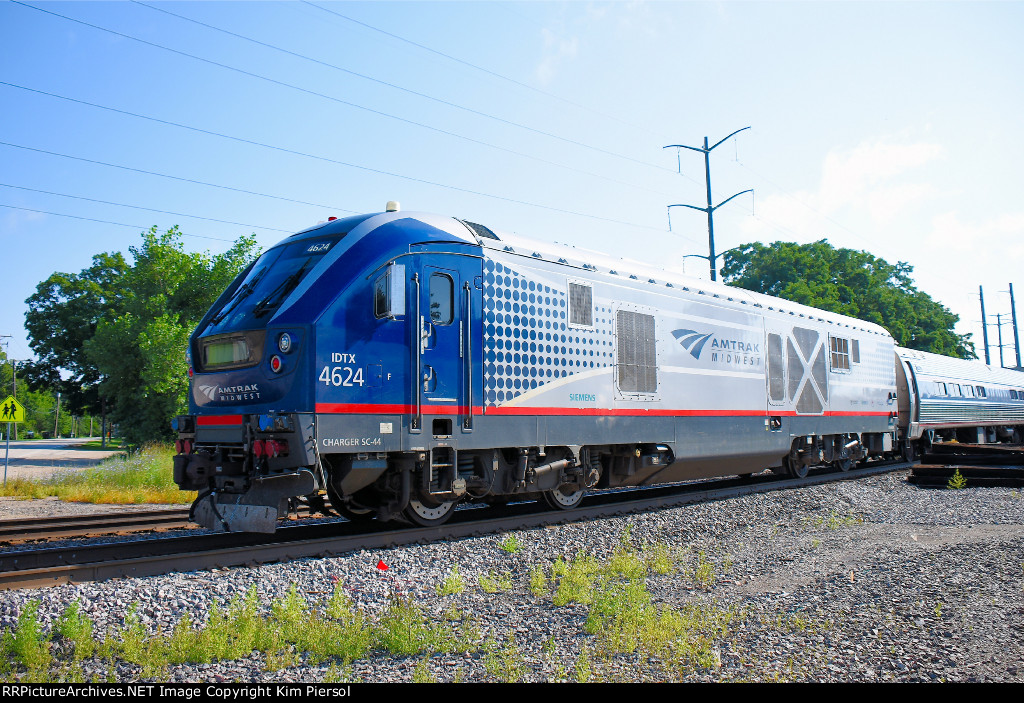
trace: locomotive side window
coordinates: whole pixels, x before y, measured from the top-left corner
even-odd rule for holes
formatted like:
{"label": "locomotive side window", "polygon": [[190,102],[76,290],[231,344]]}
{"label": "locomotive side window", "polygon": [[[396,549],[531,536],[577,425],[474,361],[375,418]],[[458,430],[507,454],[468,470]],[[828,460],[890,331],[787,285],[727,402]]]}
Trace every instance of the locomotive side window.
{"label": "locomotive side window", "polygon": [[388,282],[386,274],[379,277],[375,283],[374,294],[374,313],[376,318],[381,318],[387,316],[388,304]]}
{"label": "locomotive side window", "polygon": [[947,390],[945,382],[937,382],[936,387],[937,393],[941,395],[947,395]]}
{"label": "locomotive side window", "polygon": [[593,327],[593,308],[592,287],[583,283],[569,282],[569,322],[571,326]]}
{"label": "locomotive side window", "polygon": [[453,321],[454,301],[454,283],[452,278],[446,274],[434,273],[430,276],[429,289],[429,298],[430,318],[432,323],[440,325],[448,325]]}
{"label": "locomotive side window", "polygon": [[848,371],[850,368],[850,363],[849,340],[844,338],[830,337],[831,365],[832,371]]}
{"label": "locomotive side window", "polygon": [[653,393],[657,392],[657,369],[655,331],[655,320],[653,316],[619,309],[616,315],[616,331],[618,386],[621,391],[628,392]]}
{"label": "locomotive side window", "polygon": [[851,363],[860,363],[859,340],[854,339],[850,341]]}
{"label": "locomotive side window", "polygon": [[777,334],[768,334],[768,353],[769,395],[771,402],[784,402],[786,392],[785,385],[782,338]]}
{"label": "locomotive side window", "polygon": [[983,397],[981,398],[987,397],[987,393],[985,387],[983,386],[976,386],[977,397]]}
{"label": "locomotive side window", "polygon": [[374,284],[374,314],[377,319],[388,318],[394,319],[398,316],[405,314],[405,292],[404,265],[390,265],[384,274],[377,278]]}

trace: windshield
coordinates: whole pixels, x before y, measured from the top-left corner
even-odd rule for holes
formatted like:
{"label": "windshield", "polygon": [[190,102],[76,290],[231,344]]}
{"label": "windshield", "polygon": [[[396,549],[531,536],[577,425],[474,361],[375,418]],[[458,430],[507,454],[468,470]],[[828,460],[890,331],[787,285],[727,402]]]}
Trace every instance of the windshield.
{"label": "windshield", "polygon": [[211,318],[203,334],[208,334],[220,331],[248,329],[262,326],[309,272],[340,239],[341,235],[303,240],[271,249],[260,257],[230,298],[225,301]]}

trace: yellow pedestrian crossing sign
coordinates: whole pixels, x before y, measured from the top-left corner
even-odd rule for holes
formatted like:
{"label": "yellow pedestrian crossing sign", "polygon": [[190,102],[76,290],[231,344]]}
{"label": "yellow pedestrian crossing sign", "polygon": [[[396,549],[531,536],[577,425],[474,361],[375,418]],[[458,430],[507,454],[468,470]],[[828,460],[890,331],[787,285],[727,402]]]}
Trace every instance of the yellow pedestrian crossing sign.
{"label": "yellow pedestrian crossing sign", "polygon": [[6,422],[21,423],[25,422],[26,410],[13,396],[8,396],[0,405],[0,423]]}

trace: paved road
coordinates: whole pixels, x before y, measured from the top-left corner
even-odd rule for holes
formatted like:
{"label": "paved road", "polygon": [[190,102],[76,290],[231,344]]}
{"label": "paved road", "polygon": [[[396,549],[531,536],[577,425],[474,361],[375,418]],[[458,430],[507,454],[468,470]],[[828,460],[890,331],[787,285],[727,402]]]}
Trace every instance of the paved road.
{"label": "paved road", "polygon": [[[99,438],[77,438],[75,439],[29,440],[11,441],[9,453],[7,457],[7,478],[23,477],[28,478],[46,478],[58,471],[81,469],[94,465],[106,458],[119,453],[118,451],[81,450],[80,445]],[[3,472],[6,442],[0,442],[0,472]]]}

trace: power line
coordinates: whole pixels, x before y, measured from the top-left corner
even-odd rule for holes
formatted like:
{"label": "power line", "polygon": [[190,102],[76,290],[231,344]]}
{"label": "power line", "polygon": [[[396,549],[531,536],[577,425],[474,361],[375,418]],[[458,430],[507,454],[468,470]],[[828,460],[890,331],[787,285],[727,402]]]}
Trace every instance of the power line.
{"label": "power line", "polygon": [[[0,203],[0,207],[36,213],[63,217],[80,220],[144,230],[150,228],[144,225],[129,224],[118,222],[85,217],[68,214],[9,205]],[[222,238],[178,232],[183,236],[233,243],[236,241]]]}
{"label": "power line", "polygon": [[288,202],[328,209],[354,214],[360,214],[360,211],[346,209],[331,205],[316,203],[218,184],[132,167],[45,150],[7,142],[0,141],[1,145],[78,161],[113,168],[199,185]]}
{"label": "power line", "polygon": [[74,199],[103,204],[142,210],[181,217],[185,217],[226,224],[260,229],[291,234],[293,231],[259,225],[235,222],[189,214],[162,210],[152,208],[108,201],[32,188],[4,183],[0,183],[0,187],[4,187]]}
{"label": "power line", "polygon": [[10,0],[12,3],[120,37],[191,59],[283,87],[340,104],[448,136],[555,167],[561,168],[618,184],[654,192],[647,188],[552,161],[451,131],[399,116],[313,90],[282,81],[250,71],[204,58],[130,35],[34,6],[15,0]]}
{"label": "power line", "polygon": [[[364,74],[318,59],[302,54],[188,17],[136,0],[131,0],[133,3],[224,34],[255,44],[381,85],[498,122],[600,153],[654,168],[658,170],[668,170],[659,165],[553,133],[482,111]],[[599,178],[608,178],[597,174],[580,171]],[[626,186],[631,184],[609,179]]]}
{"label": "power line", "polygon": [[65,96],[4,81],[0,81],[2,85],[87,106],[208,135],[302,157],[423,184],[535,208],[633,227],[658,231],[663,231],[656,227],[639,224],[512,198],[396,173],[278,146],[187,125]]}
{"label": "power line", "polygon": [[403,37],[386,31],[338,12],[305,0],[302,0],[305,4],[336,16],[375,32],[379,33],[415,47],[499,79],[572,106],[613,121],[638,129],[642,128],[610,115],[605,114],[583,105],[501,74]]}

